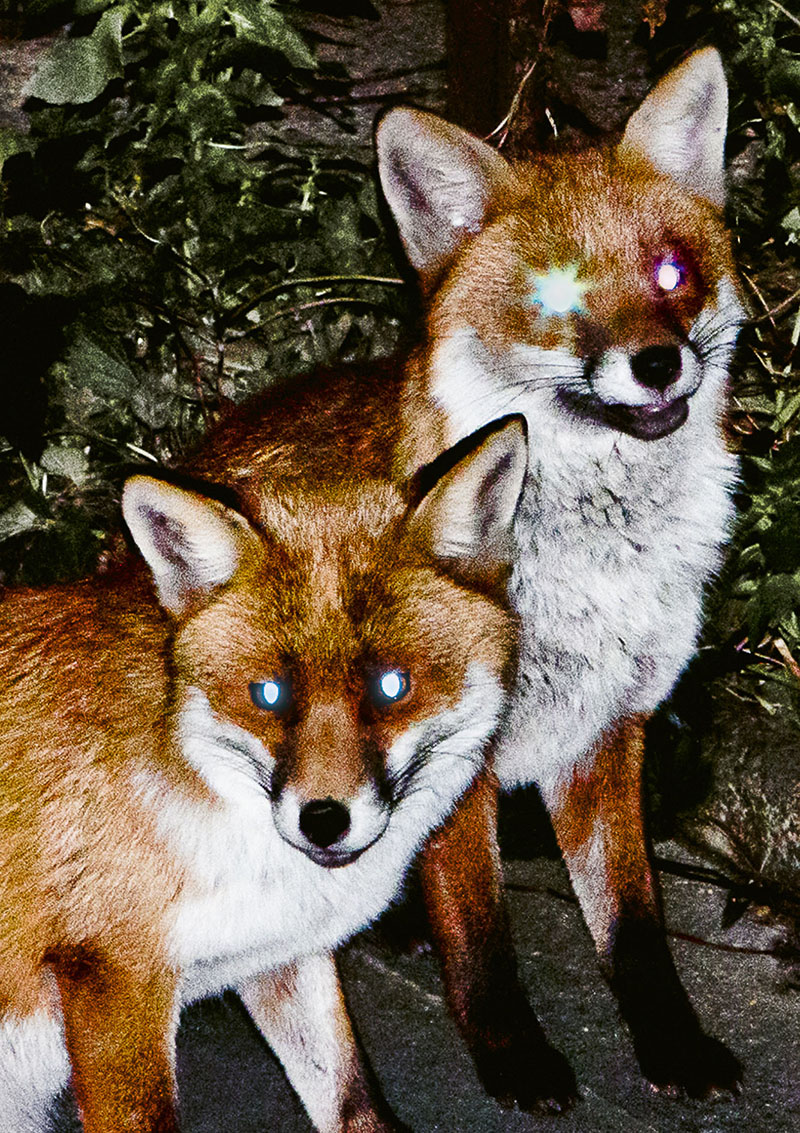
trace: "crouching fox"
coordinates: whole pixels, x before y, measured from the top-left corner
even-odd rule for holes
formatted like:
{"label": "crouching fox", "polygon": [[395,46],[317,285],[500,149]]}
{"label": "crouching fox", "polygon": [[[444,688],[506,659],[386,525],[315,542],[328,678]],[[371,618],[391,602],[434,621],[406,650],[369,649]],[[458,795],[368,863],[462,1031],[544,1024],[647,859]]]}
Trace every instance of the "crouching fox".
{"label": "crouching fox", "polygon": [[[516,631],[504,597],[513,516],[524,474],[527,448],[519,419],[490,428],[416,477],[408,496],[379,474],[380,457],[358,436],[346,450],[347,422],[329,418],[334,445],[315,447],[308,437],[332,405],[305,392],[273,401],[274,444],[260,455],[273,466],[272,488],[261,482],[257,513],[248,518],[219,499],[164,480],[136,475],[123,488],[123,515],[140,555],[87,582],[8,591],[0,602],[0,1122],[3,1133],[45,1133],[52,1099],[71,1082],[86,1133],[171,1133],[178,1130],[174,1039],[181,1003],[235,987],[321,1133],[388,1133],[401,1130],[360,1059],[330,951],[380,913],[397,892],[409,861],[462,795],[482,782],[486,744],[499,723],[512,673]],[[302,439],[292,446],[278,416],[286,413]]]}
{"label": "crouching fox", "polygon": [[[524,413],[529,431],[529,466],[516,526],[512,600],[521,622],[520,662],[510,713],[498,741],[495,769],[504,788],[536,782],[548,807],[574,888],[645,1074],[657,1087],[698,1095],[736,1089],[742,1068],[725,1046],[704,1033],[677,976],[667,945],[640,800],[644,723],[671,689],[696,647],[705,586],[716,570],[731,523],[735,460],[726,449],[722,428],[729,361],[743,313],[723,215],[727,87],[718,52],[707,48],[690,56],[662,80],[633,114],[618,145],[579,153],[543,155],[513,168],[486,143],[424,112],[399,107],[382,118],[377,137],[380,178],[410,259],[420,274],[427,302],[425,340],[411,360],[399,403],[403,426],[397,465],[403,474],[501,413]],[[459,841],[467,836],[457,817],[424,856],[423,879],[454,1008],[489,1090],[524,1104],[563,1107],[575,1096],[571,1071],[547,1043],[521,996],[498,895],[500,878],[465,863]],[[486,846],[479,858],[491,867],[498,857]]]}

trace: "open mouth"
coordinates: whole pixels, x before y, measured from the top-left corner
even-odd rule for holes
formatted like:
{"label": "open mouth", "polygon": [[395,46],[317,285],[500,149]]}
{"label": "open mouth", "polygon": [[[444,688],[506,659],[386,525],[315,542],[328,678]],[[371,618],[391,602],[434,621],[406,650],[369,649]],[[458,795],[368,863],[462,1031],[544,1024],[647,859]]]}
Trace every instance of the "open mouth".
{"label": "open mouth", "polygon": [[566,392],[561,395],[562,401],[572,413],[583,419],[596,422],[644,440],[655,440],[671,434],[683,425],[689,414],[688,395],[679,397],[666,404],[630,405],[618,403],[608,404],[595,397],[573,396]]}
{"label": "open mouth", "polygon": [[603,405],[601,414],[606,423],[640,439],[653,440],[669,435],[683,425],[687,418],[689,410],[688,397],[680,397],[665,405],[630,406],[621,404]]}

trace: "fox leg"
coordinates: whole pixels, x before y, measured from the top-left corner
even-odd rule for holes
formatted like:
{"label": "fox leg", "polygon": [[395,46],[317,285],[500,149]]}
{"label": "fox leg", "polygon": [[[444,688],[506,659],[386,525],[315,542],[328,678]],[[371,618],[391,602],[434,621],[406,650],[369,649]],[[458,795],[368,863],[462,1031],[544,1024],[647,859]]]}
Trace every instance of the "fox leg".
{"label": "fox leg", "polygon": [[682,1089],[695,1098],[721,1090],[737,1092],[742,1066],[723,1044],[704,1033],[677,974],[666,939],[658,882],[652,866],[642,804],[643,718],[623,719],[596,747],[588,762],[575,768],[571,780],[543,793],[570,875],[574,890],[595,943],[603,969],[630,1030],[643,1073],[656,1087],[672,1091]]}
{"label": "fox leg", "polygon": [[72,1082],[85,1133],[179,1133],[175,1104],[174,1041],[176,1017],[174,984],[161,973],[134,973],[116,965],[79,959],[54,961],[53,967],[60,992],[66,1042],[72,1069]]}
{"label": "fox leg", "polygon": [[391,1113],[371,1072],[362,1060],[345,1005],[334,958],[328,953],[306,957],[275,971],[266,972],[244,983],[237,989],[252,1018],[282,1063],[291,1084],[303,1103],[315,1127],[322,1133],[409,1133]]}
{"label": "fox leg", "polygon": [[504,894],[497,838],[497,782],[488,771],[477,779],[443,828],[431,838],[420,860],[420,874],[434,940],[439,953],[449,1006],[466,1040],[485,1090],[502,1103],[530,1110],[543,1108],[558,1111],[568,1108],[577,1096],[576,1080],[568,1063],[559,1052],[550,1046],[520,983]]}
{"label": "fox leg", "polygon": [[0,1129],[7,1133],[39,1133],[50,1128],[50,1114],[58,1095],[68,1082],[70,1071],[59,1011],[41,1010],[26,1018],[19,1018],[12,1014],[0,1015]]}

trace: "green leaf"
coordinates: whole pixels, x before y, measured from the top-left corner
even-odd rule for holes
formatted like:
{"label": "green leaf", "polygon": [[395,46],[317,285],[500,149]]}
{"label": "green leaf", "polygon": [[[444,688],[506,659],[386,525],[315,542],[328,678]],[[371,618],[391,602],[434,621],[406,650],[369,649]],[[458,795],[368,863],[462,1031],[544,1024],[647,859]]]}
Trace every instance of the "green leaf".
{"label": "green leaf", "polygon": [[47,522],[20,500],[2,512],[0,512],[0,542],[17,535],[33,530],[43,528]]}
{"label": "green leaf", "polygon": [[91,102],[104,91],[109,82],[123,75],[121,29],[127,14],[127,5],[105,12],[91,34],[85,37],[57,41],[25,87],[24,94],[52,104],[78,104]]}
{"label": "green leaf", "polygon": [[77,15],[90,15],[104,10],[112,5],[117,0],[76,0],[75,9]]}
{"label": "green leaf", "polygon": [[59,476],[69,479],[79,487],[85,483],[89,474],[89,461],[87,455],[81,448],[50,445],[45,450],[40,460],[41,467],[50,474]]}
{"label": "green leaf", "polygon": [[197,23],[198,27],[209,28],[215,28],[219,26],[224,15],[226,6],[226,0],[208,0],[198,14],[197,19]]}
{"label": "green leaf", "polygon": [[22,152],[31,152],[34,147],[30,139],[7,127],[0,127],[0,173],[6,160],[15,154]]}
{"label": "green leaf", "polygon": [[748,635],[751,646],[755,647],[768,629],[774,629],[796,609],[800,606],[800,586],[797,579],[787,574],[778,574],[766,578],[749,604],[748,615]]}
{"label": "green leaf", "polygon": [[788,243],[796,243],[800,241],[800,208],[794,207],[781,221],[781,227],[785,229],[787,234],[786,239]]}
{"label": "green leaf", "polygon": [[229,7],[229,14],[238,36],[282,54],[293,67],[313,70],[316,66],[316,59],[304,41],[282,14],[269,3],[265,3],[261,0],[235,0]]}
{"label": "green leaf", "polygon": [[85,387],[93,393],[112,398],[126,398],[134,380],[133,373],[126,364],[112,357],[95,341],[81,335],[69,350],[67,356],[67,362],[71,380],[78,386]]}
{"label": "green leaf", "polygon": [[775,419],[775,427],[776,431],[784,427],[791,419],[800,408],[800,392],[789,398],[788,398]]}
{"label": "green leaf", "polygon": [[776,509],[773,522],[760,534],[759,542],[764,554],[766,569],[772,574],[790,573],[800,568],[800,509],[796,500],[790,498],[780,502]]}

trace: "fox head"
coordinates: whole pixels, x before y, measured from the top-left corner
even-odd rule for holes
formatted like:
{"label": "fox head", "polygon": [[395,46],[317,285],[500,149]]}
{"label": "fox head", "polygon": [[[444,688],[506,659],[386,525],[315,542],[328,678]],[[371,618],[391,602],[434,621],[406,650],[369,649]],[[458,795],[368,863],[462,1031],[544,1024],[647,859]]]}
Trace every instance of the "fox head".
{"label": "fox head", "polygon": [[429,391],[463,436],[489,416],[524,410],[532,430],[538,420],[550,439],[593,436],[602,445],[610,430],[650,442],[673,433],[693,414],[714,418],[741,315],[729,243],[720,215],[724,201],[723,151],[727,116],[727,86],[718,52],[705,48],[668,73],[633,114],[617,146],[575,154],[545,156],[513,168],[489,145],[429,114],[403,107],[390,111],[378,126],[377,143],[380,177],[411,263],[419,272],[429,299],[427,372]]}
{"label": "fox head", "polygon": [[126,483],[122,509],[132,535],[152,573],[158,598],[171,620],[172,727],[179,754],[218,796],[255,799],[284,840],[324,867],[347,865],[413,813],[428,815],[419,825],[421,837],[445,815],[481,767],[487,742],[499,722],[513,663],[515,627],[502,596],[511,553],[510,530],[525,473],[527,444],[519,418],[493,427],[419,476],[410,502],[389,482],[368,480],[313,491],[264,488],[257,526],[221,504],[164,482],[139,475]]}

